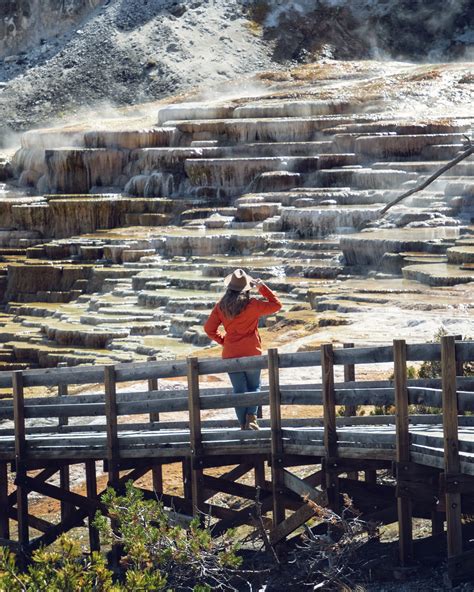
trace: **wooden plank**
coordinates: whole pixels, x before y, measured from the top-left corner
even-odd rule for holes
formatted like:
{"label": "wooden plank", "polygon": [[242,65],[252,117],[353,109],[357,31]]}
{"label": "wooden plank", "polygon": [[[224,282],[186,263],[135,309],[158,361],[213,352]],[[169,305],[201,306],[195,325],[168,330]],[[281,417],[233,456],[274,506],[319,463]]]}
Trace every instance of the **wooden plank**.
{"label": "wooden plank", "polygon": [[17,520],[18,526],[18,540],[21,549],[25,552],[28,547],[29,543],[28,504],[28,490],[25,481],[27,474],[24,462],[26,459],[26,445],[25,426],[24,403],[24,394],[23,375],[21,371],[12,372],[15,440],[16,488]]}
{"label": "wooden plank", "polygon": [[336,420],[335,395],[334,382],[334,353],[332,344],[323,344],[321,348],[323,383],[323,406],[324,428],[324,444],[326,451],[327,458],[333,458],[337,457],[337,443]]}
{"label": "wooden plank", "polygon": [[[105,409],[107,428],[107,443],[106,447],[107,451],[108,471],[108,486],[118,490],[120,479],[119,463],[120,453],[118,435],[118,410],[116,386],[116,368],[112,365],[106,365],[104,370]],[[110,554],[111,567],[114,569],[118,568],[121,554],[123,550],[122,545],[112,543]],[[113,532],[118,532],[118,525],[116,520],[113,516],[111,519],[111,528]]]}
{"label": "wooden plank", "polygon": [[[86,408],[92,415],[96,410],[103,414],[103,409],[99,404],[104,405],[104,394],[90,394],[88,395],[71,395],[67,397],[57,397],[29,398],[25,407],[25,416],[40,416],[40,411],[37,407],[48,406],[48,413],[42,415],[45,417],[66,415],[61,407],[70,404],[90,404],[99,406]],[[336,403],[342,403],[345,398],[350,403],[353,396],[358,398],[374,396],[381,396],[377,393],[388,393],[393,392],[393,381],[382,380],[380,381],[365,381],[336,383]],[[282,397],[291,401],[291,395],[296,392],[302,401],[314,399],[313,404],[317,404],[320,396],[322,385],[318,383],[281,385]],[[117,397],[118,403],[140,403],[153,401],[155,402],[170,399],[170,391],[147,391],[139,393],[134,392],[120,392]],[[434,393],[441,392],[441,379],[411,379],[408,381],[409,391],[415,399],[411,402],[417,403],[415,398],[418,392],[423,394],[423,389],[427,389],[426,393]],[[474,378],[459,376],[457,380],[458,390],[465,390],[467,395],[472,395],[474,390]],[[2,400],[0,404],[0,419],[12,419],[13,415],[12,400]],[[201,389],[201,396],[205,399],[208,395],[213,402],[212,396],[230,394],[231,389],[219,388]],[[187,390],[173,390],[172,398],[187,398]],[[242,395],[255,395],[255,393],[242,393]],[[60,413],[53,413],[57,406]],[[131,408],[125,407],[124,410],[128,412]],[[146,412],[148,408],[142,408],[141,411]],[[267,391],[263,390],[262,395]]]}
{"label": "wooden plank", "polygon": [[[68,393],[68,385],[66,384],[59,384],[58,387],[57,399],[61,399],[67,397]],[[68,425],[67,424],[68,422],[67,417],[59,417],[58,420],[58,426]],[[67,367],[67,363],[63,362],[58,363],[58,368],[63,367]]]}
{"label": "wooden plank", "polygon": [[268,350],[268,367],[270,402],[271,438],[271,447],[272,463],[271,467],[272,477],[273,513],[273,525],[274,527],[285,520],[285,508],[281,498],[283,491],[283,468],[281,462],[281,455],[283,452],[283,447],[281,425],[281,398],[279,374],[279,358],[277,349],[272,348]]}
{"label": "wooden plank", "polygon": [[[70,417],[99,416],[105,415],[105,404],[101,402],[63,403],[54,402],[50,400],[45,403],[32,405],[28,403],[25,408],[25,418]],[[162,395],[143,400],[122,402],[118,402],[118,415],[133,415],[151,413],[185,411],[187,407],[187,398],[177,396],[167,391],[165,399]],[[393,403],[393,387],[375,388],[335,389],[335,401],[337,405],[361,405],[368,404],[385,405]],[[283,386],[282,391],[282,404],[289,405],[322,405],[322,395],[320,390],[300,389],[291,390]],[[441,407],[441,390],[432,388],[409,386],[408,390],[411,403],[437,407]],[[229,408],[229,396],[219,394],[202,396],[201,409],[220,409]],[[240,405],[268,405],[268,392],[262,391],[258,393],[246,393],[238,394]],[[460,391],[460,409],[465,410],[474,410],[474,394],[471,390]],[[4,408],[2,414],[3,419],[12,419],[14,411],[10,408]],[[474,382],[466,383],[466,388],[473,388]]]}
{"label": "wooden plank", "polygon": [[[28,518],[29,528],[37,530],[40,532],[46,532],[55,525],[50,522],[35,516],[29,513]],[[6,513],[10,519],[17,521],[17,515],[16,508],[14,507],[8,509]]]}
{"label": "wooden plank", "polygon": [[187,360],[187,379],[189,398],[188,396],[189,415],[190,435],[191,457],[192,461],[191,470],[191,488],[193,507],[193,515],[202,517],[204,505],[203,492],[203,470],[196,467],[196,462],[203,454],[201,419],[201,407],[199,385],[199,362],[197,357],[189,357]]}
{"label": "wooden plank", "polygon": [[[446,477],[459,474],[461,470],[459,454],[458,429],[458,411],[456,387],[456,360],[455,339],[451,336],[443,336],[441,340],[441,361],[443,392],[443,419],[444,441],[444,465]],[[448,558],[454,557],[462,553],[461,493],[446,492],[446,509]]]}
{"label": "wooden plank", "polygon": [[[85,463],[86,485],[86,490],[88,499],[97,499],[97,487],[96,466],[96,462],[92,460],[87,460]],[[94,527],[93,523],[95,516],[95,511],[88,511],[88,527],[90,551],[100,551],[100,536],[98,530]]]}
{"label": "wooden plank", "polygon": [[[456,356],[456,376],[458,377],[462,377],[464,373],[464,370],[463,361]],[[461,336],[463,335],[455,335],[454,338],[456,342],[462,342],[463,337]]]}
{"label": "wooden plank", "polygon": [[185,458],[182,462],[182,475],[183,483],[184,497],[192,503],[192,463],[191,458]]}
{"label": "wooden plank", "polygon": [[[34,397],[28,398],[26,408],[32,406],[51,405],[53,401],[59,405],[70,403],[104,403],[105,397],[103,393],[70,395],[66,397]],[[155,390],[137,393],[137,391],[122,391],[117,394],[118,403],[160,399],[166,399],[170,397],[170,392]],[[354,382],[339,382],[335,384],[336,390],[367,389],[393,388],[393,380],[365,380]],[[321,383],[291,383],[280,386],[282,394],[289,393],[296,391],[302,392],[306,390],[315,391],[321,390]],[[435,378],[428,379],[411,379],[407,381],[408,387],[415,387],[437,389],[442,389],[441,379]],[[233,393],[231,388],[214,387],[200,389],[201,396],[214,395],[228,395]],[[474,377],[458,376],[457,381],[460,390],[474,390]],[[0,413],[8,409],[12,410],[12,400],[0,400]],[[173,397],[187,397],[187,389],[177,389],[173,391]],[[457,342],[456,348],[460,347]]]}
{"label": "wooden plank", "polygon": [[472,582],[474,575],[474,549],[470,549],[454,557],[448,559],[448,573],[451,581],[451,585],[455,585],[463,581]]}
{"label": "wooden plank", "polygon": [[[81,507],[72,514],[64,521],[62,521],[40,537],[33,540],[30,545],[30,550],[33,551],[41,547],[50,545],[62,534],[77,526],[83,526],[83,521],[88,515],[90,511],[95,512],[94,504],[90,504],[87,508]],[[119,486],[123,487],[128,480],[135,481],[146,473],[149,468],[138,468],[125,475],[120,478]],[[98,494],[95,502],[99,504],[98,499],[105,493],[105,489]]]}
{"label": "wooden plank", "polygon": [[315,510],[310,505],[305,503],[295,512],[289,517],[272,529],[269,534],[270,544],[275,545],[297,529],[314,516]]}
{"label": "wooden plank", "polygon": [[265,482],[266,477],[265,476],[265,464],[264,460],[256,459],[254,463],[254,479],[255,487],[259,487],[262,488]]}
{"label": "wooden plank", "polygon": [[[8,508],[9,503],[8,500],[8,467],[7,463],[0,463],[0,508],[4,509]],[[9,517],[7,511],[0,511],[0,539],[10,539]]]}
{"label": "wooden plank", "polygon": [[334,471],[338,474],[347,473],[353,471],[357,472],[362,471],[375,471],[379,469],[388,469],[392,468],[392,463],[388,461],[368,459],[354,459],[340,458],[335,459],[330,458],[326,460],[327,465],[326,470]]}
{"label": "wooden plank", "polygon": [[79,509],[72,514],[64,521],[63,521],[51,528],[41,536],[34,539],[30,544],[30,551],[32,552],[40,548],[51,544],[62,534],[75,527],[81,526],[83,525],[83,521],[87,515],[87,510]]}
{"label": "wooden plank", "polygon": [[[24,374],[24,386],[56,386],[60,384],[96,384],[102,381],[104,366],[82,366],[77,368],[27,370]],[[148,379],[152,377],[161,378],[185,376],[187,371],[185,362],[172,362],[136,363],[121,364],[117,366],[117,381],[122,382]],[[393,361],[391,346],[357,348],[335,351],[335,364],[340,365],[370,363],[381,363]],[[204,374],[265,368],[267,362],[266,355],[228,360],[218,360],[214,359],[202,360],[200,372]],[[281,368],[294,367],[308,367],[320,365],[319,352],[301,352],[281,355],[280,364]],[[440,359],[440,344],[414,344],[407,347],[407,361],[431,361]],[[457,344],[458,360],[471,362],[474,358],[474,342],[463,341]],[[12,374],[6,372],[0,374],[0,388],[8,388],[12,386]]]}
{"label": "wooden plank", "polygon": [[[164,506],[189,516],[191,516],[193,509],[192,501],[176,496],[165,494],[163,494],[160,498]],[[227,508],[207,503],[203,503],[203,510],[207,515],[219,518],[223,520],[228,520],[232,521],[238,514],[238,512]],[[154,493],[141,488],[137,488],[144,493],[144,498],[155,500],[156,498]]]}
{"label": "wooden plank", "polygon": [[[153,490],[157,493],[163,493],[163,474],[161,465],[155,465],[152,469],[152,476]],[[148,379],[148,387],[149,391],[158,391],[158,379],[154,377]],[[159,412],[151,412],[149,417],[151,423],[156,423],[160,421],[160,416]],[[148,358],[149,363],[150,362],[156,361],[156,356],[152,356]]]}
{"label": "wooden plank", "polygon": [[[394,340],[393,344],[396,418],[396,458],[398,463],[408,463],[410,459],[410,443],[409,426],[407,376],[406,345],[405,340]],[[399,532],[399,558],[402,566],[406,566],[413,558],[412,506],[409,494],[403,495],[406,489],[399,489],[397,499],[398,526]]]}
{"label": "wooden plank", "polygon": [[[255,510],[255,504],[251,504],[236,512],[234,517],[227,519],[223,519],[213,526],[212,531],[213,536],[215,537],[219,536],[231,528],[234,528],[243,524],[254,523],[256,519]],[[272,509],[273,501],[273,495],[263,494],[260,499],[261,505],[261,513],[263,515]]]}
{"label": "wooden plank", "polygon": [[320,492],[316,490],[307,482],[285,469],[283,471],[283,480],[285,487],[286,487],[298,495],[302,498],[307,498],[319,505],[324,507],[328,505],[328,500],[327,493],[324,491]]}
{"label": "wooden plank", "polygon": [[[57,472],[57,467],[48,467],[37,474],[35,478],[42,481],[46,481],[48,479]],[[7,502],[8,500],[9,507],[13,507],[16,502],[16,492],[14,491],[8,495]]]}
{"label": "wooden plank", "polygon": [[105,511],[105,507],[101,502],[96,499],[90,499],[86,497],[70,491],[63,490],[59,487],[36,479],[32,477],[26,477],[25,481],[31,491],[35,491],[45,496],[61,501],[65,501],[74,506],[87,509],[89,511],[94,511],[98,510]]}
{"label": "wooden plank", "polygon": [[[70,476],[69,465],[67,464],[59,468],[60,484],[61,488],[69,490],[70,488]],[[60,384],[58,387],[57,398],[62,399],[68,396],[68,384]],[[64,520],[73,509],[70,505],[61,502],[61,520]],[[62,427],[68,424],[68,416],[62,416],[58,418],[58,426]],[[58,363],[58,368],[62,368],[67,367],[67,363],[65,362]]]}
{"label": "wooden plank", "polygon": [[[214,468],[216,467],[220,468],[234,465],[238,463],[243,464],[247,463],[250,464],[248,454],[244,451],[239,454],[234,454],[230,455],[222,454],[208,455],[201,459],[200,466],[203,468]],[[258,457],[268,460],[271,452],[263,453],[259,452]],[[236,422],[233,420],[234,426]]]}
{"label": "wooden plank", "polygon": [[212,477],[208,475],[203,477],[203,486],[213,492],[221,492],[251,500],[256,500],[256,488],[251,486],[226,480],[221,477]]}
{"label": "wooden plank", "polygon": [[116,489],[120,476],[119,469],[119,453],[117,409],[116,388],[116,374],[114,365],[104,366],[105,409],[107,424],[107,449],[108,471],[108,485]]}
{"label": "wooden plank", "polygon": [[[348,364],[344,366],[344,382],[355,382],[355,364]],[[346,405],[344,409],[344,416],[346,417],[357,416],[357,405]],[[350,472],[347,477],[358,480],[358,472]],[[344,343],[343,347],[346,349],[355,347],[353,343]]]}
{"label": "wooden plank", "polygon": [[255,467],[252,463],[243,463],[238,465],[232,469],[220,475],[220,479],[221,478],[231,481],[236,481]]}
{"label": "wooden plank", "polygon": [[[355,382],[355,364],[345,364],[344,367],[344,382]],[[344,411],[344,415],[347,417],[352,416],[356,416],[357,412],[357,406],[353,405],[346,405]],[[346,349],[355,347],[353,343],[344,343],[343,347]]]}
{"label": "wooden plank", "polygon": [[[254,462],[254,481],[255,487],[263,488],[265,484],[265,463],[264,459],[256,458]],[[259,421],[259,425],[262,426],[263,412],[262,405],[259,405],[257,411],[257,417]]]}
{"label": "wooden plank", "polygon": [[[336,430],[336,401],[334,383],[334,352],[332,344],[322,344],[321,349],[322,383],[324,432],[323,438],[326,460],[324,467],[328,466],[327,460],[338,457],[338,438]],[[325,485],[327,493],[329,505],[332,510],[338,512],[339,508],[338,500],[339,496],[338,489],[338,475],[331,471],[326,471],[326,479]]]}
{"label": "wooden plank", "polygon": [[440,483],[439,483],[441,491],[446,492],[458,492],[462,494],[474,494],[474,478],[469,475],[460,474],[455,476],[442,474],[440,477]]}

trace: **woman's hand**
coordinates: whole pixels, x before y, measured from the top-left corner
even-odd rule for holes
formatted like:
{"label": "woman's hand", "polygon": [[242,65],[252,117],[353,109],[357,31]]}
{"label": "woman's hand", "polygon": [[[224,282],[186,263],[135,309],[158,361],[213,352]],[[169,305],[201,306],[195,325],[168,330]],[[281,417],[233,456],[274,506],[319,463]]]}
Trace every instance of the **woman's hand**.
{"label": "woman's hand", "polygon": [[254,287],[258,288],[257,289],[264,284],[263,280],[259,278],[254,278],[252,284],[253,282]]}

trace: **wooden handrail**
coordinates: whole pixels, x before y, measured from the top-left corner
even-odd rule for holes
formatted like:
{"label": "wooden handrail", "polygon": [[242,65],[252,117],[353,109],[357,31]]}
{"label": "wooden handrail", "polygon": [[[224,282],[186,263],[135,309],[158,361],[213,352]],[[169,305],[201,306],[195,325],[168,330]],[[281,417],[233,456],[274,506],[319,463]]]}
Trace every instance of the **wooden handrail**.
{"label": "wooden handrail", "polygon": [[[104,366],[79,366],[77,367],[27,370],[23,372],[24,387],[93,384],[103,383]],[[120,364],[116,365],[116,383],[162,378],[186,377],[188,369],[184,360],[174,362],[147,362]],[[393,346],[374,346],[345,349],[334,349],[334,365],[373,364],[393,362]],[[266,368],[268,364],[267,355],[232,359],[203,359],[199,361],[199,375]],[[319,351],[279,354],[279,368],[285,368],[321,366],[321,356]],[[441,345],[437,343],[407,345],[407,361],[441,361]],[[474,360],[474,341],[460,341],[455,343],[456,361],[461,362]],[[0,388],[12,388],[12,372],[1,372],[0,377]]]}

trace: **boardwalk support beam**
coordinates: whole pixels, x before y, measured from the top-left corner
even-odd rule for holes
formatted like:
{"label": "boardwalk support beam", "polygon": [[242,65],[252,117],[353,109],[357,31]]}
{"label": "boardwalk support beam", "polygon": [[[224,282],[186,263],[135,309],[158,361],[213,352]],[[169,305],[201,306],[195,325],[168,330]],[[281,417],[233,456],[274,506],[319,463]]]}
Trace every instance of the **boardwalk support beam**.
{"label": "boardwalk support beam", "polygon": [[[455,479],[461,472],[459,453],[458,426],[458,406],[456,384],[456,359],[455,338],[451,336],[443,336],[441,340],[441,360],[442,380],[444,447],[444,465],[446,481]],[[461,554],[463,550],[461,514],[461,492],[446,491],[446,514],[448,559],[452,559]],[[456,574],[452,567],[456,564],[450,561],[448,570],[449,576],[453,578]]]}
{"label": "boardwalk support beam", "polygon": [[277,349],[269,349],[268,354],[269,392],[270,408],[271,430],[271,454],[273,505],[273,528],[285,520],[285,507],[282,499],[284,482],[284,474],[282,460],[283,447],[281,425],[281,398],[279,374],[279,362]]}
{"label": "boardwalk support beam", "polygon": [[[396,463],[410,463],[410,441],[409,430],[407,378],[406,343],[402,340],[394,340],[393,344],[394,360],[394,375],[396,418]],[[397,491],[397,505],[399,536],[399,558],[402,566],[407,566],[413,558],[412,510],[412,504],[409,496],[398,486]],[[397,471],[397,482],[400,477]]]}

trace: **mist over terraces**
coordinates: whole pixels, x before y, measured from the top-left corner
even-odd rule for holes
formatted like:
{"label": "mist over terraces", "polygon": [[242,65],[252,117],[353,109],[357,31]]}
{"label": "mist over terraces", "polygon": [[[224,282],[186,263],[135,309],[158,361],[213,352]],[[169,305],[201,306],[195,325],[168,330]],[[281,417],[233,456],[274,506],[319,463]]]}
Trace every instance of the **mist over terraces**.
{"label": "mist over terraces", "polygon": [[279,69],[283,72],[289,67],[322,59],[396,59],[435,62],[472,59],[474,12],[470,1],[414,0],[410,2],[361,0],[146,0],[3,0],[0,5],[0,140],[8,144],[8,130],[21,130],[84,113],[84,109],[101,103],[103,111],[110,107],[144,103],[190,90],[200,84],[209,94],[211,85],[221,85],[241,76],[265,69]]}

